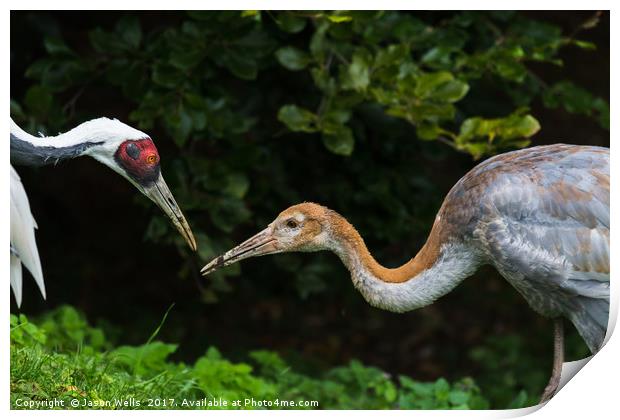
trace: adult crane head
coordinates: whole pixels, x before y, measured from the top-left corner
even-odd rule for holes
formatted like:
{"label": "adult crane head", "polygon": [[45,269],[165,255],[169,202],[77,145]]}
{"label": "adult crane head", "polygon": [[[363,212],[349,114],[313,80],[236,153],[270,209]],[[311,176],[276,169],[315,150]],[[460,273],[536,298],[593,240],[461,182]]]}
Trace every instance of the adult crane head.
{"label": "adult crane head", "polygon": [[302,203],[290,207],[279,214],[277,218],[263,230],[239,245],[213,260],[202,269],[202,274],[206,275],[221,267],[230,265],[247,258],[285,252],[310,252],[331,249],[338,246],[334,235],[341,229],[346,229],[350,226],[339,223],[342,218],[337,216],[335,212],[323,206],[313,203]]}
{"label": "adult crane head", "polygon": [[69,131],[54,137],[37,138],[25,133],[11,120],[11,161],[38,166],[69,158],[81,156],[90,156],[115,171],[129,181],[142,193],[156,203],[170,219],[192,249],[196,251],[196,242],[188,223],[168,187],[162,175],[160,165],[160,157],[153,141],[148,135],[115,119],[99,118],[85,122]]}
{"label": "adult crane head", "polygon": [[100,118],[85,123],[75,128],[77,130],[83,127],[91,133],[92,141],[95,145],[87,149],[85,153],[107,166],[125,178],[131,183],[142,193],[153,201],[166,214],[189,245],[192,250],[196,250],[196,242],[190,227],[162,175],[160,165],[160,157],[156,147],[150,136],[115,119]]}

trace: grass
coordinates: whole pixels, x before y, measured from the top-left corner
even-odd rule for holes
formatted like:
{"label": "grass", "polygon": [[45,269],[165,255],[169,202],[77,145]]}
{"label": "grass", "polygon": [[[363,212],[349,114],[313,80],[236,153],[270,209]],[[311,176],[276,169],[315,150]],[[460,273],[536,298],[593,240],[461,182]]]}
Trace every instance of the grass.
{"label": "grass", "polygon": [[264,350],[249,352],[246,362],[233,362],[227,359],[213,346],[192,364],[171,362],[168,357],[177,350],[178,345],[155,340],[165,318],[146,343],[140,346],[115,346],[107,340],[102,329],[91,327],[82,315],[72,307],[63,306],[33,322],[24,315],[11,315],[11,409],[27,408],[126,409],[279,409],[287,408],[328,409],[360,408],[371,409],[482,409],[490,406],[472,379],[464,378],[451,384],[443,378],[433,382],[418,382],[406,376],[394,378],[377,368],[366,366],[354,360],[347,365],[320,372],[315,376],[299,373],[276,353]]}

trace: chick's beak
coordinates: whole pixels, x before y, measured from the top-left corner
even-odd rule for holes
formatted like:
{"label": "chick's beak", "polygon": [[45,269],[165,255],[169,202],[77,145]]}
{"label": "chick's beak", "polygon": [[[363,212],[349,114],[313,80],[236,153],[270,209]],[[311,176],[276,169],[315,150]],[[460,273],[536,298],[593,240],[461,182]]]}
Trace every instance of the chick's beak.
{"label": "chick's beak", "polygon": [[201,272],[203,276],[207,275],[222,267],[227,266],[247,258],[271,254],[279,252],[277,241],[273,234],[273,228],[270,226],[242,243],[216,258],[202,268]]}
{"label": "chick's beak", "polygon": [[144,194],[157,204],[160,208],[171,220],[174,225],[184,238],[192,250],[196,251],[197,247],[196,242],[190,227],[182,212],[176,202],[163,177],[160,173],[157,179],[152,185],[143,188],[144,190]]}

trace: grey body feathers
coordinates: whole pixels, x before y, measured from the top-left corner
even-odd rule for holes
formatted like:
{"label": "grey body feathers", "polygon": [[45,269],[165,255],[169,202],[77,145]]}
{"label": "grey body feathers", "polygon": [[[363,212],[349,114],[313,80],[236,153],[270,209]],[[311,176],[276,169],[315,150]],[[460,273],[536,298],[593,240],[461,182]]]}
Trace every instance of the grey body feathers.
{"label": "grey body feathers", "polygon": [[553,145],[525,149],[496,156],[480,164],[458,182],[445,199],[440,214],[451,227],[453,236],[470,245],[483,257],[482,262],[493,265],[524,297],[535,311],[549,317],[564,316],[571,320],[594,354],[602,345],[607,328],[609,308],[609,148],[562,145]]}

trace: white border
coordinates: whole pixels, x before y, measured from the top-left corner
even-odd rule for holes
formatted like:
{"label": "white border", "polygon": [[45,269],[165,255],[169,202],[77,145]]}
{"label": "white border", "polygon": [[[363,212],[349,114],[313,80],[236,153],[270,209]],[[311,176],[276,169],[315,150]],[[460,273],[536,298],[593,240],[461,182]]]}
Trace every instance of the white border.
{"label": "white border", "polygon": [[[0,406],[5,408],[10,416],[17,418],[91,418],[126,417],[159,418],[169,415],[199,418],[245,418],[270,419],[294,416],[300,418],[331,417],[349,415],[364,418],[379,415],[388,415],[392,418],[421,419],[456,418],[469,419],[518,417],[530,413],[531,419],[573,419],[608,418],[618,415],[617,401],[618,397],[617,382],[620,377],[620,340],[616,335],[611,337],[603,349],[541,410],[532,409],[493,411],[392,411],[381,414],[368,411],[268,411],[239,412],[225,411],[198,412],[140,411],[108,412],[104,411],[39,411],[35,413],[9,410],[9,328],[2,328],[0,347],[2,355],[1,363],[4,380],[0,382]],[[274,1],[250,1],[228,0],[225,4],[205,1],[177,0],[173,1],[135,1],[121,0],[95,1],[57,0],[53,2],[40,0],[11,1],[6,2],[9,8],[20,10],[48,9],[52,6],[59,9],[148,10],[202,9],[211,6],[225,6],[230,9],[346,9],[382,9],[459,10],[466,8],[476,10],[500,9],[505,10],[611,10],[611,45],[617,46],[618,34],[614,24],[618,22],[611,1],[592,0],[587,2],[571,0],[565,0],[560,3],[546,0],[496,1],[428,1],[424,2],[384,0],[380,2],[360,1],[298,1],[294,2]],[[5,56],[9,56],[10,47],[9,36],[10,15],[7,9],[0,20]],[[2,69],[4,79],[5,115],[9,116],[9,93],[10,87],[9,62]],[[9,235],[9,214],[8,205],[0,209],[2,213],[0,228],[5,238]],[[9,171],[6,167],[1,176],[0,188],[4,197],[9,198]],[[617,318],[620,287],[612,287],[612,318]],[[616,215],[619,208],[616,184],[612,181],[611,204],[611,213]],[[612,148],[612,179],[618,179],[620,169],[615,164],[618,159],[615,144]],[[611,74],[619,74],[617,49],[611,48]],[[4,320],[8,323],[10,308],[10,292],[5,280],[5,301]],[[613,245],[611,256],[612,272],[616,272],[619,254]],[[611,139],[618,120],[618,108],[612,106]],[[611,79],[611,102],[615,105],[614,99],[618,97],[618,83]],[[9,165],[9,141],[3,149],[4,165]],[[9,269],[8,255],[3,262],[4,268],[2,272],[8,277]],[[612,245],[620,242],[615,229],[611,234]],[[9,131],[8,117],[2,122],[5,132]]]}

